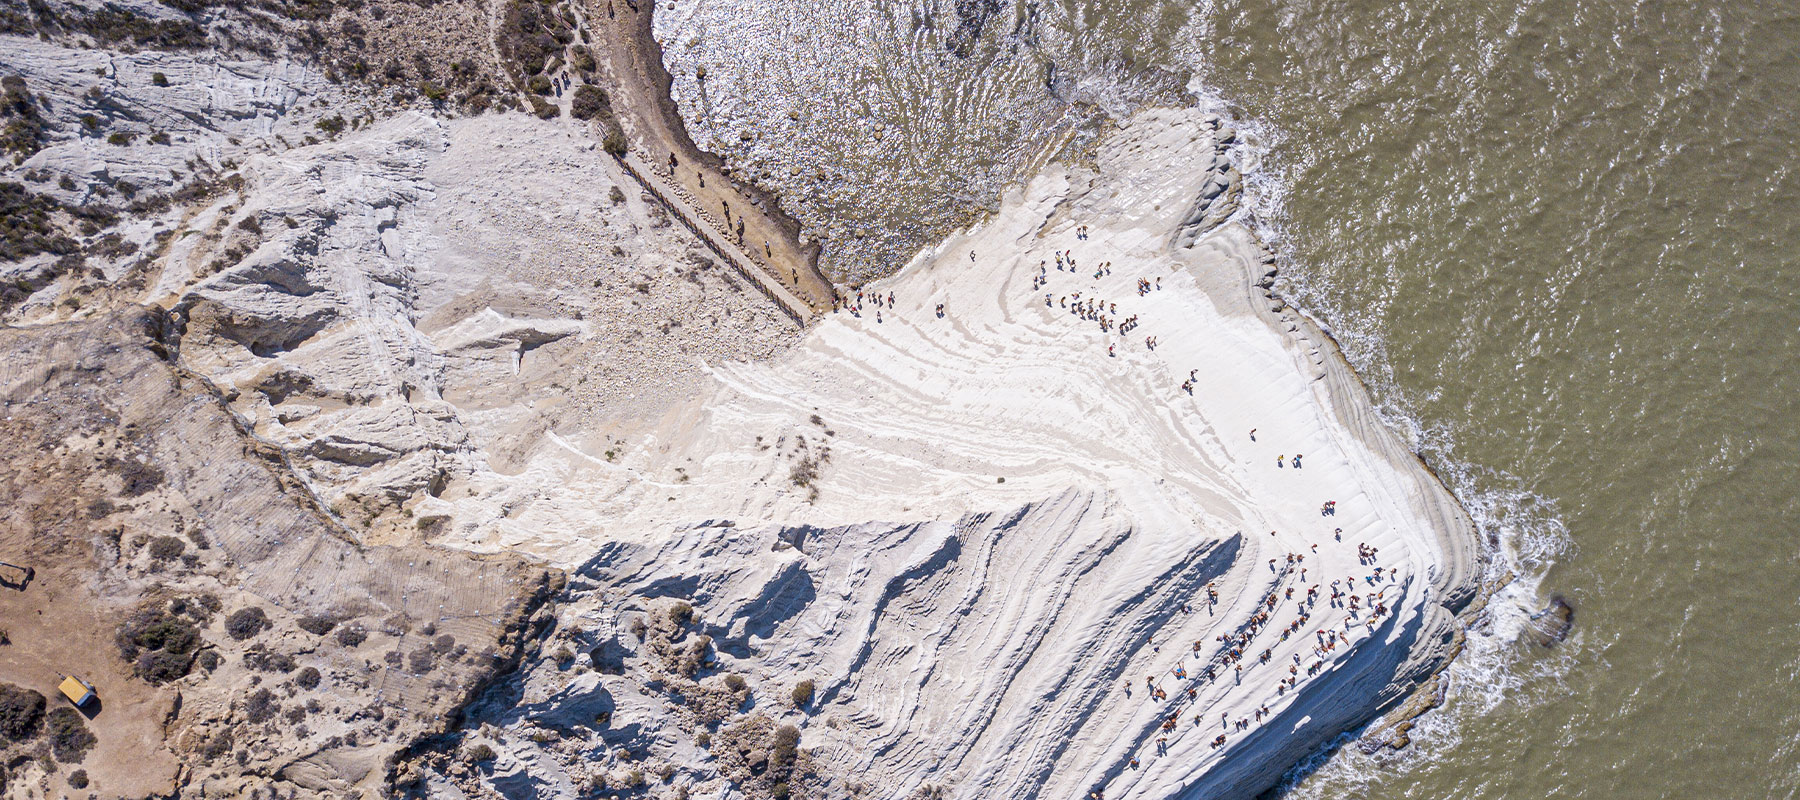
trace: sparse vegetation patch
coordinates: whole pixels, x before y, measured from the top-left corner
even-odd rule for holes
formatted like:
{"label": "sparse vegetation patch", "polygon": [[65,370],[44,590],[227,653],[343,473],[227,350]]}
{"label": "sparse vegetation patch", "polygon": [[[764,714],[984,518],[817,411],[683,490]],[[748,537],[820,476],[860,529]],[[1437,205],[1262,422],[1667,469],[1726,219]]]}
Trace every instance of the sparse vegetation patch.
{"label": "sparse vegetation patch", "polygon": [[204,617],[204,607],[196,604],[171,602],[146,605],[131,615],[119,627],[115,639],[122,658],[133,664],[134,672],[149,683],[160,684],[186,676],[190,671],[197,651],[202,643],[196,617]]}
{"label": "sparse vegetation patch", "polygon": [[50,712],[44,719],[44,729],[56,760],[65,763],[79,763],[85,756],[87,751],[98,741],[86,725],[85,721],[77,710],[65,705]]}
{"label": "sparse vegetation patch", "polygon": [[11,742],[25,742],[36,736],[45,711],[46,697],[37,691],[7,683],[0,685],[0,736]]}

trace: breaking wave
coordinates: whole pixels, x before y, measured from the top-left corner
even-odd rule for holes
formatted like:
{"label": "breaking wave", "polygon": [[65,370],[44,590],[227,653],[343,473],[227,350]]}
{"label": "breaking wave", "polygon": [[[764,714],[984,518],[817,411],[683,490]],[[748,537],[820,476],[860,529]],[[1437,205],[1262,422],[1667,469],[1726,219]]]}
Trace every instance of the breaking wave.
{"label": "breaking wave", "polygon": [[[1241,138],[1232,155],[1246,179],[1243,204],[1235,217],[1275,248],[1283,263],[1276,290],[1336,338],[1348,360],[1369,386],[1379,414],[1407,438],[1470,513],[1484,545],[1489,585],[1500,585],[1469,629],[1465,650],[1449,669],[1445,703],[1416,722],[1407,750],[1364,753],[1350,733],[1293,770],[1284,788],[1295,798],[1328,797],[1384,783],[1459,746],[1467,724],[1505,703],[1527,703],[1526,686],[1557,685],[1581,646],[1580,633],[1547,655],[1521,642],[1550,566],[1568,551],[1570,539],[1553,501],[1524,489],[1520,478],[1459,459],[1454,429],[1421,417],[1418,403],[1395,380],[1381,309],[1351,309],[1339,303],[1327,271],[1299,261],[1290,240],[1289,173],[1278,162],[1286,136],[1274,126],[1250,117],[1207,84],[1203,48],[1181,44],[1210,40],[1211,3],[1191,8],[1170,53],[1140,64],[1104,25],[1075,24],[1068,8],[984,3],[925,6],[905,11],[866,0],[845,0],[801,6],[783,3],[680,4],[655,22],[682,111],[695,138],[783,197],[783,205],[825,241],[823,261],[835,279],[852,282],[891,274],[917,252],[996,204],[1004,190],[1052,157],[1079,159],[1109,117],[1120,118],[1148,105],[1188,102],[1231,119]],[[1186,78],[1156,65],[1178,63]],[[968,17],[964,7],[987,11],[987,17]]]}
{"label": "breaking wave", "polygon": [[[1579,631],[1547,656],[1523,642],[1532,616],[1544,605],[1543,581],[1556,560],[1567,553],[1572,541],[1553,500],[1525,489],[1520,478],[1461,459],[1456,452],[1456,433],[1449,426],[1425,420],[1396,380],[1379,309],[1357,311],[1333,302],[1336,292],[1323,271],[1298,262],[1288,231],[1293,222],[1286,208],[1290,182],[1274,161],[1284,133],[1257,119],[1235,119],[1241,138],[1237,162],[1245,176],[1245,192],[1238,218],[1277,251],[1282,270],[1275,287],[1282,297],[1330,334],[1369,388],[1377,412],[1388,426],[1402,434],[1457,498],[1475,524],[1485,557],[1484,585],[1496,587],[1483,610],[1469,621],[1465,648],[1449,668],[1444,704],[1416,720],[1407,749],[1366,751],[1352,745],[1362,732],[1348,732],[1289,772],[1281,791],[1293,799],[1353,796],[1402,776],[1415,765],[1433,762],[1462,744],[1464,727],[1504,704],[1534,702],[1523,694],[1527,686],[1560,686],[1582,645]],[[1233,105],[1200,85],[1197,78],[1190,88],[1221,113],[1233,113]]]}

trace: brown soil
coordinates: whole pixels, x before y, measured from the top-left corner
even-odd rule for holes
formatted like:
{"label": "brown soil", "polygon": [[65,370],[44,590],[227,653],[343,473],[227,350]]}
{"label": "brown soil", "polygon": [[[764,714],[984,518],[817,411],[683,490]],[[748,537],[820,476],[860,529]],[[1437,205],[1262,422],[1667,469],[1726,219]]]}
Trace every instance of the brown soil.
{"label": "brown soil", "polygon": [[730,177],[730,166],[716,155],[701,150],[691,139],[670,94],[672,78],[664,67],[660,48],[651,31],[654,0],[587,0],[586,18],[593,37],[592,45],[620,122],[631,143],[631,161],[652,182],[663,182],[694,198],[704,224],[751,255],[761,269],[804,302],[815,314],[830,311],[837,296],[834,286],[817,270],[818,243],[800,244],[800,224],[779,209],[775,195]]}
{"label": "brown soil", "polygon": [[[73,673],[96,685],[99,697],[82,709],[98,742],[80,763],[59,765],[59,774],[49,777],[49,797],[66,788],[66,774],[78,768],[87,770],[93,791],[101,798],[150,796],[172,792],[178,764],[174,754],[162,746],[164,724],[174,707],[175,695],[136,679],[113,645],[113,630],[130,605],[129,598],[100,597],[81,573],[92,564],[86,547],[70,547],[57,554],[32,545],[33,531],[14,515],[0,531],[0,551],[10,563],[27,562],[35,567],[35,577],[23,588],[0,588],[0,615],[12,644],[0,648],[0,679],[40,692],[48,698],[47,710],[71,705],[57,690],[62,674]],[[26,752],[36,752],[40,745],[33,745]]]}
{"label": "brown soil", "polygon": [[[1,746],[8,796],[60,796],[72,769],[85,768],[97,797],[164,795],[205,784],[226,794],[258,787],[333,793],[386,791],[393,757],[421,738],[453,726],[466,699],[526,650],[537,610],[555,588],[546,572],[518,558],[477,556],[430,546],[362,547],[353,542],[295,477],[283,453],[253,437],[209,384],[171,363],[174,319],[161,310],[134,308],[86,322],[0,330],[0,560],[32,570],[31,578],[1,567],[0,610],[11,643],[0,647],[0,680],[38,690],[56,707],[68,703],[54,691],[63,671],[93,682],[100,700],[86,709],[97,743],[79,763],[46,768],[47,737]],[[116,642],[121,623],[139,609],[182,609],[193,620],[192,669],[176,671],[155,687],[142,678]],[[261,608],[268,622],[246,629],[226,623],[234,612]],[[318,627],[321,619],[366,633],[347,639]]]}

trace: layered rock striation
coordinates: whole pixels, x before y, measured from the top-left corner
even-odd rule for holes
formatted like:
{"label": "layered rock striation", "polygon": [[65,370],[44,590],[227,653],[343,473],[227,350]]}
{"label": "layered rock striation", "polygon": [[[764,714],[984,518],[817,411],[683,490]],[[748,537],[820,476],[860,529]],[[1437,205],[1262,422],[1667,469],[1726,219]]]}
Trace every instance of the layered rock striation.
{"label": "layered rock striation", "polygon": [[[516,542],[573,562],[583,548],[540,520],[580,521],[603,546],[577,569],[558,635],[571,657],[528,674],[477,712],[514,781],[537,775],[543,791],[562,795],[544,767],[602,784],[641,763],[704,796],[777,795],[898,797],[1252,797],[1309,754],[1398,704],[1456,652],[1459,611],[1478,592],[1473,527],[1446,490],[1373,414],[1363,389],[1324,334],[1263,289],[1271,258],[1241,226],[1194,232],[1234,174],[1221,151],[1230,129],[1196,112],[1152,111],[1128,120],[1103,146],[1096,171],[1056,166],[1007,198],[996,218],[946,242],[815,327],[796,347],[772,361],[713,365],[717,388],[676,417],[640,431],[617,462],[571,449],[555,463],[491,481],[488,499],[536,494],[514,513]],[[762,745],[728,733],[754,718],[799,728],[804,765],[734,774]],[[695,703],[735,674],[747,686],[722,720]],[[563,724],[557,705],[586,708],[604,698],[605,723]],[[694,614],[675,630],[658,629],[674,603]],[[479,776],[438,773],[446,785],[481,786]],[[804,703],[788,693],[803,680],[814,692]]]}
{"label": "layered rock striation", "polygon": [[[104,671],[121,725],[98,743],[107,760],[146,763],[137,783],[95,770],[110,791],[218,795],[274,784],[286,791],[573,797],[623,789],[702,797],[1250,797],[1336,737],[1396,707],[1456,653],[1459,611],[1477,592],[1472,526],[1451,497],[1379,418],[1327,335],[1267,291],[1273,258],[1233,219],[1241,187],[1226,123],[1198,112],[1153,110],[1119,123],[1090,167],[1051,165],[980,224],[952,237],[803,330],[647,192],[582,122],[506,112],[470,118],[378,107],[301,62],[185,50],[84,50],[0,36],[42,134],[9,171],[61,241],[40,237],[4,265],[8,419],[8,544],[48,564],[43,584],[108,616],[194,626],[195,642],[59,616],[87,647],[121,647]],[[140,2],[137,13],[181,28],[183,14]],[[566,590],[520,554],[569,570]],[[61,506],[34,477],[79,489]],[[9,675],[56,665],[0,660]]]}

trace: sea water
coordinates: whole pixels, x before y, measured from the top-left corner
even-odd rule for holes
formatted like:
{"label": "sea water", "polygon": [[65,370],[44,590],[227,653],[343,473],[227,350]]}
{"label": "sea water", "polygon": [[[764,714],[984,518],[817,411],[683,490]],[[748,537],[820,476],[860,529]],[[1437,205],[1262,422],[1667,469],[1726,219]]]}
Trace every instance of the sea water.
{"label": "sea water", "polygon": [[[657,28],[694,139],[773,190],[825,245],[825,267],[850,283],[890,273],[919,249],[978,216],[1046,157],[1077,159],[1110,120],[1150,104],[1199,104],[1232,115],[1246,142],[1237,155],[1250,187],[1240,219],[1274,244],[1284,260],[1278,290],[1333,331],[1390,423],[1405,432],[1477,520],[1497,575],[1517,575],[1475,620],[1442,709],[1422,719],[1409,750],[1364,752],[1352,735],[1292,773],[1287,791],[1294,797],[1793,797],[1800,785],[1800,542],[1793,524],[1800,501],[1800,181],[1800,5],[1626,0],[1350,0],[1107,2],[678,0],[658,6]],[[1576,607],[1573,635],[1544,648],[1526,623],[1555,594]]]}

